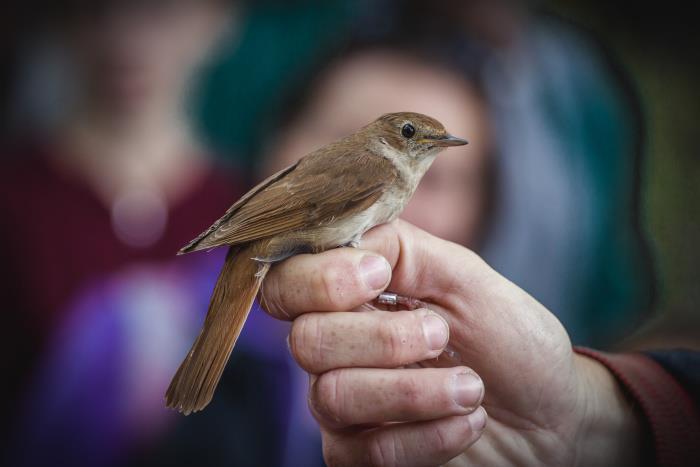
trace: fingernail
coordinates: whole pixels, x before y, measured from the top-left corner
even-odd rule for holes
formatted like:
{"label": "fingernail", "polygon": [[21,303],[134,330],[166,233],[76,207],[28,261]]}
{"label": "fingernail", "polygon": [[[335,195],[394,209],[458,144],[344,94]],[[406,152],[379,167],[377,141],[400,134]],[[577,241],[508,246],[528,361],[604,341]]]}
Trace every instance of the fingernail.
{"label": "fingernail", "polygon": [[480,407],[472,413],[467,416],[467,419],[473,431],[480,432],[485,428],[487,420],[487,415],[485,409],[482,407]]}
{"label": "fingernail", "polygon": [[384,288],[389,282],[391,275],[390,265],[384,257],[375,255],[367,255],[362,258],[359,267],[362,278],[366,285],[372,290],[379,290]]}
{"label": "fingernail", "polygon": [[483,389],[483,385],[481,379],[473,373],[463,373],[455,376],[452,382],[453,400],[459,405],[466,408],[472,408],[478,406],[481,400]]}
{"label": "fingernail", "polygon": [[423,318],[423,331],[430,350],[442,350],[447,344],[449,337],[449,329],[446,321],[436,314],[430,313]]}

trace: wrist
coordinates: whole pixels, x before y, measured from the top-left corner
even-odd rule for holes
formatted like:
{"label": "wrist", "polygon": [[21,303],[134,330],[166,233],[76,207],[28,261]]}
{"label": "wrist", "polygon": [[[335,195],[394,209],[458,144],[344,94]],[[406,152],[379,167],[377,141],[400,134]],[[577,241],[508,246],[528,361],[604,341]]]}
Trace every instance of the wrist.
{"label": "wrist", "polygon": [[640,465],[643,460],[645,429],[645,423],[639,411],[612,374],[605,366],[591,358],[577,354],[574,358],[579,380],[579,386],[581,393],[581,403],[580,424],[576,441],[576,465],[594,466],[599,465],[616,465],[621,466]]}

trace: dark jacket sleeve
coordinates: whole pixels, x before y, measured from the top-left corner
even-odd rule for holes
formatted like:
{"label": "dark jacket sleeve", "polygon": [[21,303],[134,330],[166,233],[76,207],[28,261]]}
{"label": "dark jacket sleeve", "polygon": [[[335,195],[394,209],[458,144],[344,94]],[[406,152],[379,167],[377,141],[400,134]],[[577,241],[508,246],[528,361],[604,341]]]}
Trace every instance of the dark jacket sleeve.
{"label": "dark jacket sleeve", "polygon": [[696,407],[700,407],[700,352],[681,349],[676,350],[656,351],[649,351],[644,353],[662,366],[667,372],[671,374],[688,393],[695,403]]}
{"label": "dark jacket sleeve", "polygon": [[685,351],[670,351],[642,353],[627,353],[615,354],[599,352],[584,348],[576,348],[577,353],[593,358],[607,367],[615,376],[628,395],[637,405],[647,422],[647,427],[653,440],[656,466],[700,466],[700,413],[698,399],[698,381],[700,377],[700,353]]}

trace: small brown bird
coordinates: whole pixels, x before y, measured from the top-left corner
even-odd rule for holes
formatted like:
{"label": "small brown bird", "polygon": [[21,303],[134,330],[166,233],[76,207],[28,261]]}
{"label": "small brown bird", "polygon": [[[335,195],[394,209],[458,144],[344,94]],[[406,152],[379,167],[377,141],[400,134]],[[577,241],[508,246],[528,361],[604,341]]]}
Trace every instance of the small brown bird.
{"label": "small brown bird", "polygon": [[271,176],[248,192],[208,229],[182,249],[179,254],[226,245],[231,246],[214,289],[203,328],[174,377],[166,393],[167,406],[178,410],[186,415],[203,409],[210,401],[254,300],[271,264],[301,253],[316,253],[340,246],[357,246],[362,235],[374,226],[393,220],[401,213],[437,154],[445,147],[464,145],[468,142],[448,134],[442,124],[430,117],[418,113],[400,112],[385,115],[351,135],[308,154],[293,165]]}

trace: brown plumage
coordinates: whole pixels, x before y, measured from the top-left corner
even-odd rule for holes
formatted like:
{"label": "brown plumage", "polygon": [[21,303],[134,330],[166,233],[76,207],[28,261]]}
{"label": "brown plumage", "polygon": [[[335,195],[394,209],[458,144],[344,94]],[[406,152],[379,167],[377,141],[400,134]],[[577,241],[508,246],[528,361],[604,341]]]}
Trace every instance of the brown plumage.
{"label": "brown plumage", "polygon": [[307,155],[295,164],[273,175],[248,192],[208,229],[181,250],[181,254],[230,244],[229,252],[214,289],[203,329],[175,375],[166,393],[167,406],[188,414],[202,409],[210,402],[227,361],[244,324],[254,299],[271,264],[302,252],[314,253],[345,245],[356,245],[363,233],[374,226],[391,220],[398,216],[437,153],[446,146],[466,144],[464,140],[449,136],[439,122],[424,115],[412,113],[386,114],[356,133]]}
{"label": "brown plumage", "polygon": [[246,247],[232,246],[229,250],[227,257],[214,289],[203,328],[185,359],[176,373],[166,394],[167,406],[177,409],[186,415],[204,407],[211,401],[214,391],[235,343],[241,331],[262,281],[269,268],[269,263],[258,264],[246,258],[256,254],[256,243]]}

